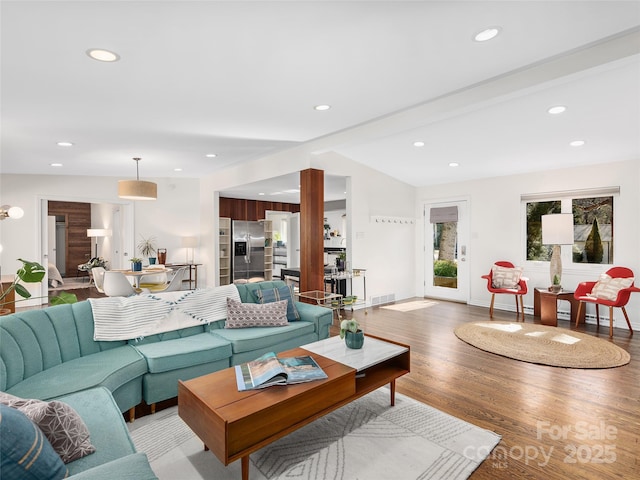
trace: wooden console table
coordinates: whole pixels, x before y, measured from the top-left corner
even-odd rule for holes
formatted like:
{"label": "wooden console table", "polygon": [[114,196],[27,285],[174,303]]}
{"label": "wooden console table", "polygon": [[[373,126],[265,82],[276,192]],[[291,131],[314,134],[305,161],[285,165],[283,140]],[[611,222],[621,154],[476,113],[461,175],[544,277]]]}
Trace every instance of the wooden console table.
{"label": "wooden console table", "polygon": [[203,264],[197,263],[171,263],[164,266],[169,267],[175,269],[183,267],[188,267],[188,278],[184,278],[182,282],[189,282],[189,290],[197,289],[198,279],[198,267]]}
{"label": "wooden console table", "polygon": [[[577,319],[577,312],[579,301],[575,299],[573,291],[563,290],[557,293],[552,292],[541,288],[534,288],[534,316],[540,318],[543,325],[557,326],[557,303],[560,299],[570,302],[570,314],[571,322],[575,323]],[[585,309],[581,309],[580,319],[579,323],[585,323]]]}

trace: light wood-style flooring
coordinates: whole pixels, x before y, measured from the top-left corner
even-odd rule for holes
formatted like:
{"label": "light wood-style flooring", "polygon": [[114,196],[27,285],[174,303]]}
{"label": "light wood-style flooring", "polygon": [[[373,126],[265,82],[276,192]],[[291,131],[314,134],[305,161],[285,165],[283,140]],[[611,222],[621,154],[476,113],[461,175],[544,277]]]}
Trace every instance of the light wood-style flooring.
{"label": "light wood-style flooring", "polygon": [[[521,362],[482,351],[458,339],[453,332],[456,326],[473,320],[489,320],[488,309],[443,301],[435,301],[433,306],[408,312],[399,312],[377,307],[365,315],[361,309],[354,314],[366,332],[411,345],[411,373],[397,380],[397,391],[464,420],[502,435],[502,441],[471,477],[475,480],[518,479],[589,479],[640,478],[640,331],[631,337],[627,330],[614,330],[613,343],[630,352],[631,362],[626,366],[610,369],[590,370],[558,368]],[[601,322],[600,332],[591,324],[578,330],[608,340],[608,322]],[[515,313],[495,311],[493,320],[516,321]],[[571,328],[568,321],[559,321],[559,330]],[[538,319],[526,315],[525,323],[537,323]],[[631,317],[637,316],[639,312],[629,312]],[[332,333],[337,333],[337,327],[332,327]]]}

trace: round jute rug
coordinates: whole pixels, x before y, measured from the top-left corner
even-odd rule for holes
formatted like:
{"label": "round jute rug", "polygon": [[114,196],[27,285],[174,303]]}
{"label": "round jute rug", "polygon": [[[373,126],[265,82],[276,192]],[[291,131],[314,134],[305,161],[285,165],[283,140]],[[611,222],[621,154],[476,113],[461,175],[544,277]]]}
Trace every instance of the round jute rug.
{"label": "round jute rug", "polygon": [[617,367],[629,363],[630,359],[629,353],[609,341],[569,330],[534,324],[490,321],[486,322],[471,322],[458,327],[453,331],[457,337],[469,344],[483,350],[510,358],[527,362],[560,367],[592,369]]}

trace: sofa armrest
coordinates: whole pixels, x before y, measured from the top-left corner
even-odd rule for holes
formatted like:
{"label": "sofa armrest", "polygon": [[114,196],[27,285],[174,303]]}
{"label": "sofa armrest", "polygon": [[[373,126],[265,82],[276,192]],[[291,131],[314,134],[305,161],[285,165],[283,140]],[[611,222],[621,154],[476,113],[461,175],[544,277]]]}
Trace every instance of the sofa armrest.
{"label": "sofa armrest", "polygon": [[158,478],[151,469],[146,454],[142,453],[136,453],[109,462],[70,476],[69,479],[80,480],[111,480],[115,479],[124,480],[157,480]]}
{"label": "sofa armrest", "polygon": [[296,301],[295,304],[300,316],[300,320],[314,323],[315,327],[315,331],[318,335],[319,340],[324,339],[329,337],[329,328],[333,321],[333,310],[319,306]]}

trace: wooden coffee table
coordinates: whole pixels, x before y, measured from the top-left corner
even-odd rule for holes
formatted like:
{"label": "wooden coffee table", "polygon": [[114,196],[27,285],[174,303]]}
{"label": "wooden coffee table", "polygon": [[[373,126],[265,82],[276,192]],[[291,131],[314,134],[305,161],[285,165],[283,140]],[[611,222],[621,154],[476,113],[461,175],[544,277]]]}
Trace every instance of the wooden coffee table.
{"label": "wooden coffee table", "polygon": [[391,388],[391,406],[395,401],[395,379],[410,372],[410,350],[409,346],[366,335],[363,350],[350,350],[339,337],[333,337],[297,348],[279,353],[279,357],[311,355],[329,377],[327,379],[286,386],[274,386],[258,390],[238,392],[234,367],[186,381],[178,381],[178,414],[225,466],[240,458],[242,463],[242,480],[249,480],[249,455],[282,437],[388,383]]}

